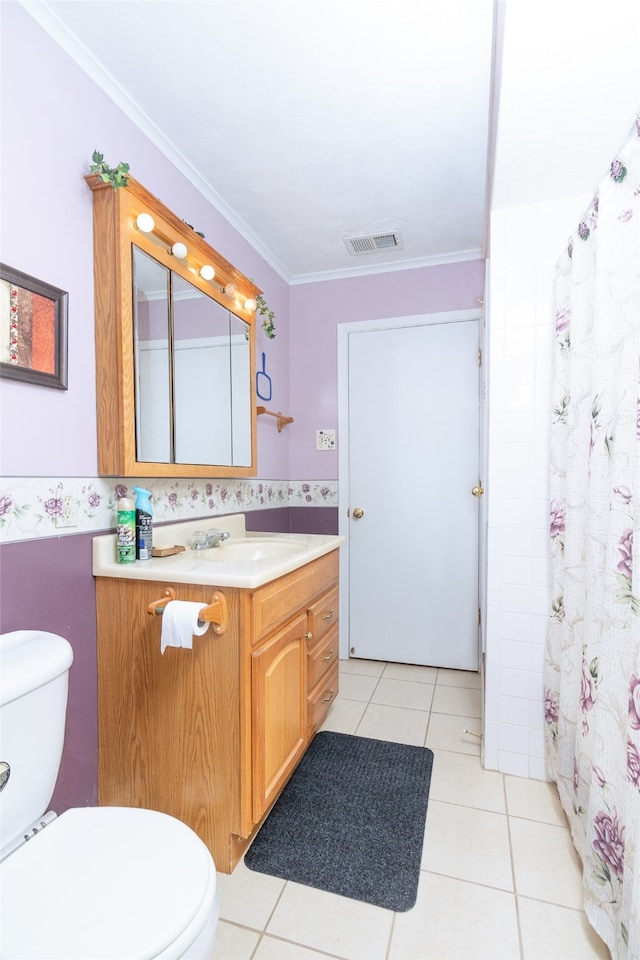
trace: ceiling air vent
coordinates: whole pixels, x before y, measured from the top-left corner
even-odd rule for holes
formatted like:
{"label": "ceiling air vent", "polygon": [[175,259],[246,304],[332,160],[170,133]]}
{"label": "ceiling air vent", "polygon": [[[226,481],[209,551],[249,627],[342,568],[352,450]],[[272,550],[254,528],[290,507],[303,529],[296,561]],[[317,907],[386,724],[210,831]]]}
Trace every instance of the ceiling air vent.
{"label": "ceiling air vent", "polygon": [[347,238],[343,238],[349,253],[356,256],[361,255],[401,248],[402,244],[400,233],[396,231]]}

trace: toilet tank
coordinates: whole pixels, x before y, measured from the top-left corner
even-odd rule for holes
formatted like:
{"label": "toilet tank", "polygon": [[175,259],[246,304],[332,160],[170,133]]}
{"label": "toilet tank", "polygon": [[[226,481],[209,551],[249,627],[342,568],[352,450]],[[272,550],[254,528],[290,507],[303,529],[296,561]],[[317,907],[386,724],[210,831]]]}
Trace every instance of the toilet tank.
{"label": "toilet tank", "polygon": [[64,738],[69,670],[73,657],[71,645],[63,637],[42,631],[24,630],[0,635],[0,761],[5,772],[0,778],[6,782],[0,792],[0,852],[9,845],[46,812],[55,786],[62,754]]}

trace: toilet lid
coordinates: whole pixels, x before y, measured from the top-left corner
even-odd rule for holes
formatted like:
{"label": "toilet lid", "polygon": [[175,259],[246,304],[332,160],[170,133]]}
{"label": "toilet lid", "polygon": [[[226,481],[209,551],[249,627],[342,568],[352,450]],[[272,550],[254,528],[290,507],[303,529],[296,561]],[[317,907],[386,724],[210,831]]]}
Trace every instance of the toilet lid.
{"label": "toilet lid", "polygon": [[180,956],[194,938],[216,903],[215,867],[207,847],[193,831],[177,819],[157,812],[132,808],[100,807],[69,809],[0,865],[2,931],[0,935],[1,957],[42,958],[49,960],[146,960],[153,958]]}

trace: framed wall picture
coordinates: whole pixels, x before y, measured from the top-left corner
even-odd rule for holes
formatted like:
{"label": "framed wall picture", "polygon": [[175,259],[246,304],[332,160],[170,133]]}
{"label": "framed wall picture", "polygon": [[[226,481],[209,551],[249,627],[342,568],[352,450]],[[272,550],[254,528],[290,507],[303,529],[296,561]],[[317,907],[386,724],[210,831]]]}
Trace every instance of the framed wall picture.
{"label": "framed wall picture", "polygon": [[67,349],[68,293],[58,288],[27,275],[4,264],[0,264],[0,377],[28,382],[60,389],[67,389]]}

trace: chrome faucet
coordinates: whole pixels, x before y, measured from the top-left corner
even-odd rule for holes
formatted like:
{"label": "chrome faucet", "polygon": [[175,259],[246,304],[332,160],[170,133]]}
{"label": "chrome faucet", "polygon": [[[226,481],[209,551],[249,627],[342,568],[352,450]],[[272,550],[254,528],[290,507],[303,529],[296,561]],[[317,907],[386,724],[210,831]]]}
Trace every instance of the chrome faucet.
{"label": "chrome faucet", "polygon": [[217,547],[231,536],[228,531],[221,531],[215,528],[205,531],[195,531],[192,536],[192,550],[201,550]]}

